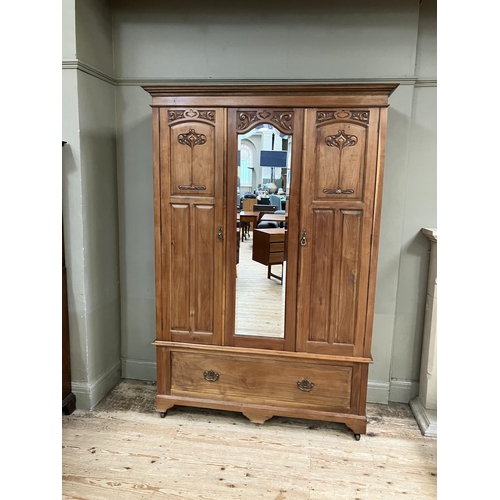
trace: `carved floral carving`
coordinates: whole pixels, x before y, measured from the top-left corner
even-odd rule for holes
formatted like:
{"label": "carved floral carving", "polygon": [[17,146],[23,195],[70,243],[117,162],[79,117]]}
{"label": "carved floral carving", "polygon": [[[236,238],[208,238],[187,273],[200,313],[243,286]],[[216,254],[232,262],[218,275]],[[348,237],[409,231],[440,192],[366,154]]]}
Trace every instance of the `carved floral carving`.
{"label": "carved floral carving", "polygon": [[293,112],[282,112],[276,111],[278,112],[274,112],[273,116],[271,119],[272,122],[279,124],[282,128],[286,130],[291,131],[293,130]]}
{"label": "carved floral carving", "polygon": [[168,121],[171,122],[182,119],[186,119],[191,118],[191,119],[198,118],[209,121],[215,122],[215,110],[199,110],[190,109],[186,110],[169,110],[168,115]]}
{"label": "carved floral carving", "polygon": [[190,129],[187,134],[180,134],[178,137],[178,141],[180,144],[189,146],[192,150],[196,145],[201,145],[205,144],[207,139],[204,134],[196,134],[194,129]]}
{"label": "carved floral carving", "polygon": [[275,124],[284,131],[290,132],[293,131],[293,111],[281,111],[267,110],[263,110],[255,110],[241,111],[238,115],[237,120],[238,118],[237,130],[242,131],[251,127],[252,125],[267,121]]}
{"label": "carved floral carving", "polygon": [[339,130],[338,134],[329,136],[325,138],[325,142],[327,146],[339,148],[341,152],[344,147],[348,147],[353,146],[357,143],[358,139],[355,135],[347,135],[344,130]]}
{"label": "carved floral carving", "polygon": [[350,189],[344,190],[340,188],[337,188],[333,189],[323,189],[323,193],[326,194],[353,194],[354,192],[354,190]]}
{"label": "carved floral carving", "polygon": [[260,120],[258,116],[256,111],[249,111],[245,112],[240,112],[238,115],[238,122],[237,129],[240,130],[246,129],[254,123],[259,121]]}
{"label": "carved floral carving", "polygon": [[336,120],[352,120],[361,122],[367,124],[369,123],[369,119],[370,113],[368,110],[338,110],[334,111],[317,111],[317,123]]}

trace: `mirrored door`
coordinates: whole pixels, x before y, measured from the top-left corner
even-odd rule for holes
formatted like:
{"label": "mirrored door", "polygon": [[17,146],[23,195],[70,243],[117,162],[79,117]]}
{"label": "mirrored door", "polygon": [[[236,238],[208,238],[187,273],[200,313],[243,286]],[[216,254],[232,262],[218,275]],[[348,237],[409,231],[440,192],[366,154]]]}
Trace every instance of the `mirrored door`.
{"label": "mirrored door", "polygon": [[[298,201],[294,183],[295,170],[300,164],[297,151],[301,150],[297,140],[295,110],[258,109],[244,110],[229,110],[228,117],[229,126],[227,175],[228,181],[228,232],[235,229],[235,259],[227,258],[228,288],[226,298],[228,320],[226,325],[231,345],[281,349],[293,349],[294,339],[295,307],[287,304],[294,304],[297,263],[297,207]],[[232,245],[228,245],[228,252],[233,252]]]}

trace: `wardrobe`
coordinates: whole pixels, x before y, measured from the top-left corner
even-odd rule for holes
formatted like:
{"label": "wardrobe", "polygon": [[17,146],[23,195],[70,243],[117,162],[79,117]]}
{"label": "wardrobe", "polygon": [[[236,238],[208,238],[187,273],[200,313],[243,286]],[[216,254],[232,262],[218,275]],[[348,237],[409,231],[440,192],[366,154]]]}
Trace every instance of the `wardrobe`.
{"label": "wardrobe", "polygon": [[[275,415],[344,423],[358,440],[366,431],[366,399],[371,350],[388,105],[388,98],[397,84],[320,85],[259,85],[151,86],[143,87],[152,97],[155,254],[157,394],[154,405],[163,418],[174,404],[241,412],[253,422],[261,424]],[[237,196],[246,168],[259,169],[259,145],[265,148],[270,133],[274,144],[287,149],[286,223],[281,225],[285,237],[278,242],[270,239],[266,245],[282,245],[282,282],[268,275],[267,265],[252,260],[252,246],[260,243],[252,237],[239,242]],[[242,143],[247,154],[255,148],[254,159],[241,161]]]}

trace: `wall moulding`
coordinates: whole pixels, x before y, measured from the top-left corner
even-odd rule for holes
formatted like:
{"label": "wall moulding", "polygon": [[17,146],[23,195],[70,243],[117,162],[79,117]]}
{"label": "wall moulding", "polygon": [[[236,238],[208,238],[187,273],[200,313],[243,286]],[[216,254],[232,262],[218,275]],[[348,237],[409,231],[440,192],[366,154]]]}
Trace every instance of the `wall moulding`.
{"label": "wall moulding", "polygon": [[285,84],[289,85],[336,84],[365,84],[369,83],[380,84],[384,83],[388,84],[411,85],[433,87],[437,86],[437,79],[420,79],[416,77],[404,77],[354,78],[323,78],[319,79],[269,78],[223,78],[219,79],[205,78],[138,77],[120,77],[116,78],[103,72],[79,59],[73,59],[71,60],[62,60],[62,69],[76,69],[116,86],[181,86],[204,85],[208,86],[223,85],[272,85]]}
{"label": "wall moulding", "polygon": [[79,70],[112,85],[117,86],[117,80],[113,77],[103,72],[92,66],[87,64],[80,60],[76,59],[74,60],[62,60],[62,69],[74,69]]}

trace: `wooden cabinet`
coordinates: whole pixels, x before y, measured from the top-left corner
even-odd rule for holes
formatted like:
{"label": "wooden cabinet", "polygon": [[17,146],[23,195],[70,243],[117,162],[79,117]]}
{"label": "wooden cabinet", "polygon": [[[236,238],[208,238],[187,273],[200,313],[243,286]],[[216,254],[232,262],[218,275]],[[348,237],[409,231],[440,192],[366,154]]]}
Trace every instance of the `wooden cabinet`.
{"label": "wooden cabinet", "polygon": [[[175,404],[242,411],[251,421],[261,423],[275,415],[343,422],[357,435],[366,432],[366,395],[372,331],[388,98],[397,85],[368,85],[290,85],[179,87],[143,87],[152,97],[153,121],[156,291],[157,333],[157,386],[156,409],[163,415]],[[250,244],[233,237],[236,226],[238,138],[261,125],[272,126],[284,137],[293,138],[289,198],[287,202],[286,229],[253,229],[253,260],[268,267],[283,263],[283,303],[284,335],[268,337],[235,332],[237,279],[243,279],[236,266],[244,256],[242,245]]]}
{"label": "wooden cabinet", "polygon": [[268,229],[255,229],[253,232],[253,240],[252,259],[268,267],[268,278],[274,277],[281,281],[282,281],[282,275],[277,275],[272,272],[272,266],[278,264],[283,265],[285,258],[285,241],[286,231],[282,228],[272,228]]}

